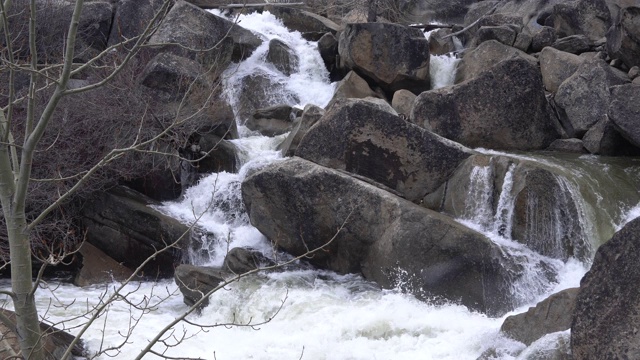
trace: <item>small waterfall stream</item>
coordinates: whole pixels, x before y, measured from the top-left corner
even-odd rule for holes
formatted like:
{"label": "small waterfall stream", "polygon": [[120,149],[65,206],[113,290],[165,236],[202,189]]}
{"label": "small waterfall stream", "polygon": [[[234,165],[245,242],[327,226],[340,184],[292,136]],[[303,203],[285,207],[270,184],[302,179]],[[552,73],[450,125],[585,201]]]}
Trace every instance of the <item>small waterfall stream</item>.
{"label": "small waterfall stream", "polygon": [[[498,332],[504,318],[491,318],[455,304],[433,304],[419,301],[399,289],[384,290],[356,275],[340,275],[330,272],[302,268],[294,271],[264,274],[244,279],[213,295],[209,306],[189,320],[205,324],[273,320],[257,329],[249,327],[220,327],[204,332],[188,324],[178,327],[189,337],[178,347],[169,349],[167,355],[177,357],[199,357],[209,359],[304,359],[318,360],[393,359],[474,359],[491,347],[504,359],[524,359],[523,344],[505,338]],[[236,174],[223,172],[202,178],[198,184],[187,190],[183,200],[164,204],[162,210],[188,224],[197,220],[202,232],[199,246],[191,249],[190,259],[193,264],[220,266],[229,248],[252,247],[274,257],[274,250],[265,237],[250,224],[242,203],[239,185],[247,175],[268,163],[281,160],[280,152],[275,149],[285,135],[273,138],[258,136],[243,126],[245,119],[239,118],[241,138],[233,141],[240,150],[241,170]],[[571,256],[565,260],[539,254],[511,237],[515,227],[517,163],[513,161],[500,175],[490,166],[475,166],[470,173],[468,195],[457,220],[489,237],[506,252],[520,260],[517,279],[511,290],[520,311],[551,293],[578,285],[589,264]],[[587,241],[589,254],[623,223],[640,214],[639,202],[636,183],[625,184],[631,178],[640,179],[640,162],[626,168],[591,157],[560,159],[548,156],[517,155],[478,149],[483,154],[531,162],[554,170],[558,186],[567,197],[563,201],[577,209],[579,230]],[[267,45],[262,45],[250,58],[228,70],[225,85],[236,114],[242,114],[243,79],[259,73],[281,90],[268,101],[298,106],[312,103],[323,107],[330,99],[334,89],[313,43],[305,42],[298,33],[288,31],[270,13],[240,16],[241,26],[261,33],[267,39],[278,38],[290,45],[300,57],[300,70],[288,78],[263,61]],[[151,336],[186,309],[172,279],[156,283],[146,282],[129,285],[134,301],[158,300],[158,294],[171,296],[143,318],[144,325],[136,329],[118,359],[132,359]],[[77,288],[62,284],[55,298],[43,291],[38,292],[40,309],[49,308],[50,320],[56,321],[82,312],[83,304],[98,302],[105,287]],[[118,344],[130,318],[143,314],[124,302],[111,305],[108,315],[85,335],[87,348],[96,350],[105,344]],[[452,56],[432,57],[432,82],[436,88],[451,83],[456,61]],[[565,238],[562,221],[554,221],[548,229],[526,229],[555,238]],[[77,300],[80,306],[65,308],[49,305]],[[626,185],[613,190],[607,181]],[[548,339],[534,346],[552,346]],[[559,213],[552,213],[550,219],[558,218]]]}

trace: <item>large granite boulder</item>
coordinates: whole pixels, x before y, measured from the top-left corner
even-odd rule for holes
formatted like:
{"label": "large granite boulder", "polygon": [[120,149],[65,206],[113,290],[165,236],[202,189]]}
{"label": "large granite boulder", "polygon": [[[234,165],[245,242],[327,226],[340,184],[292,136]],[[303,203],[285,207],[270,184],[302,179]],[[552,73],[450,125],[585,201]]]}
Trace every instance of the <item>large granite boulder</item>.
{"label": "large granite boulder", "polygon": [[335,103],[307,133],[300,143],[296,151],[296,155],[321,165],[349,172],[372,180],[394,190],[410,201],[418,201],[426,194],[434,190],[450,176],[461,161],[470,156],[470,150],[400,118],[387,103],[348,99]]}
{"label": "large granite boulder", "polygon": [[[124,187],[119,187],[107,192],[99,192],[94,194],[83,210],[82,222],[86,230],[86,239],[90,243],[118,262],[129,268],[135,269],[151,256],[153,258],[144,266],[142,275],[151,277],[172,275],[175,264],[180,262],[182,255],[181,246],[186,242],[182,239],[188,232],[188,227],[148,206],[159,204],[134,191]],[[155,252],[173,244],[171,248],[159,253]]]}
{"label": "large granite boulder", "polygon": [[272,64],[281,72],[285,75],[288,76],[297,71],[299,67],[299,58],[291,48],[284,42],[278,39],[273,39],[269,41],[269,47],[266,56],[266,61]]}
{"label": "large granite boulder", "polygon": [[430,58],[428,41],[424,36],[421,30],[396,24],[378,23],[347,24],[339,39],[339,54],[342,67],[354,70],[360,74],[374,81],[386,90],[392,92],[403,88],[418,93],[429,89],[429,66]]}
{"label": "large granite boulder", "polygon": [[621,59],[628,67],[636,66],[640,65],[640,4],[633,6],[629,6],[621,9],[619,15],[614,21],[614,23],[607,33],[607,49],[610,56]]}
{"label": "large granite boulder", "polygon": [[323,250],[315,252],[309,260],[317,266],[342,273],[357,272],[387,288],[402,284],[405,289],[423,299],[442,298],[459,302],[473,309],[493,315],[500,315],[514,306],[509,290],[510,281],[519,276],[508,255],[487,238],[441,214],[426,209],[339,171],[323,167],[302,159],[296,157],[272,164],[246,178],[242,185],[242,195],[252,223],[273,243],[293,255],[300,255],[323,246]]}
{"label": "large granite boulder", "polygon": [[411,121],[444,137],[470,147],[479,147],[508,150],[525,150],[544,149],[554,140],[559,137],[555,119],[552,115],[544,93],[541,75],[538,68],[525,59],[505,60],[487,70],[474,79],[457,85],[436,90],[424,92],[417,97],[411,116]]}
{"label": "large granite boulder", "polygon": [[640,251],[640,217],[626,225],[607,242],[598,249],[591,268],[583,278],[578,295],[571,328],[571,346],[574,359],[640,359],[640,332],[637,327],[640,322],[640,287],[636,286],[640,283],[640,264],[637,256]]}
{"label": "large granite boulder", "polygon": [[552,15],[554,28],[559,38],[568,36],[581,34],[586,36],[592,41],[597,41],[604,37],[612,24],[611,14],[609,9],[605,0],[578,0],[561,2],[554,6]]}
{"label": "large granite boulder", "polygon": [[609,118],[615,125],[620,133],[635,146],[640,147],[640,84],[626,84],[628,85],[617,86],[613,87],[611,93],[611,102],[608,109]]}
{"label": "large granite boulder", "polygon": [[589,129],[583,137],[582,141],[585,148],[592,154],[608,156],[620,156],[637,155],[640,150],[638,147],[633,145],[626,139],[623,136],[609,117],[605,117]]}
{"label": "large granite boulder", "polygon": [[200,63],[207,71],[207,75],[214,80],[226,68],[232,60],[239,60],[247,57],[263,42],[248,30],[244,29],[230,21],[212,14],[182,0],[177,0],[149,41],[149,45],[154,46],[154,51],[161,52],[169,51],[179,56],[187,57]]}
{"label": "large granite boulder", "polygon": [[514,315],[507,317],[502,325],[500,330],[508,336],[525,344],[529,345],[540,338],[547,334],[570,329],[572,320],[573,311],[575,307],[575,303],[579,288],[570,288],[554,294],[530,308],[524,313]]}
{"label": "large granite boulder", "polygon": [[208,295],[203,301],[202,299],[227,279],[234,275],[226,270],[210,267],[198,266],[182,264],[176,267],[174,275],[174,279],[179,289],[183,295],[183,301],[188,306],[194,306],[198,301],[202,301],[196,309],[200,310],[208,305],[209,301]]}
{"label": "large granite boulder", "polygon": [[581,64],[572,76],[566,79],[559,87],[554,99],[557,106],[561,109],[560,120],[569,137],[576,137],[581,138],[589,128],[607,116],[610,98],[610,92],[609,87],[629,82],[628,77],[623,73],[611,67],[603,59],[596,58],[585,61]]}
{"label": "large granite boulder", "polygon": [[552,47],[545,47],[542,51],[539,56],[540,67],[544,86],[550,92],[555,93],[563,82],[568,78],[575,73],[579,66],[585,59],[570,53],[558,50]]}
{"label": "large granite boulder", "polygon": [[537,60],[524,52],[513,47],[505,45],[495,40],[491,40],[482,43],[476,48],[469,52],[465,53],[463,59],[459,62],[456,74],[456,83],[463,82],[477,77],[485,71],[502,61],[521,58],[527,60],[533,65],[537,65]]}

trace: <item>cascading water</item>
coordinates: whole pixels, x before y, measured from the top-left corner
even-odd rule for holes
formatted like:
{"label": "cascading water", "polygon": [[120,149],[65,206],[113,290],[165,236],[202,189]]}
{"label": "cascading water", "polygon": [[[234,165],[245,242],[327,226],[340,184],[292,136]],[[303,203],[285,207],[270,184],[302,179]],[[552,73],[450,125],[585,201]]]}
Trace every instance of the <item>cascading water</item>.
{"label": "cascading water", "polygon": [[[205,332],[189,324],[180,325],[174,334],[186,334],[186,338],[179,346],[168,349],[165,355],[179,358],[198,357],[209,359],[408,359],[474,359],[491,347],[503,359],[525,358],[527,353],[554,346],[548,336],[518,356],[525,346],[500,335],[499,328],[504,318],[492,319],[455,304],[429,304],[397,290],[383,290],[356,275],[339,275],[324,271],[300,269],[293,271],[261,274],[243,279],[214,294],[201,314],[188,317],[191,322],[203,324],[254,323],[274,318],[258,330],[251,327],[216,327]],[[280,152],[273,150],[282,139],[253,136],[249,130],[240,126],[243,138],[233,141],[240,150],[242,168],[238,174],[222,173],[209,175],[186,191],[183,201],[165,204],[162,210],[187,223],[197,222],[202,231],[201,240],[191,254],[192,263],[219,266],[229,248],[239,246],[257,248],[267,255],[274,254],[271,245],[248,221],[239,190],[244,176],[266,164],[280,159]],[[496,174],[490,169],[473,169],[469,197],[459,221],[486,234],[507,253],[520,260],[512,292],[518,305],[526,305],[558,290],[577,285],[587,266],[574,258],[564,261],[537,254],[524,245],[511,239],[514,226],[514,179],[517,175],[516,166],[512,163],[500,179],[500,193],[493,190]],[[267,98],[271,101],[301,106],[310,102],[323,107],[331,98],[333,87],[313,44],[305,41],[297,33],[288,31],[269,13],[241,16],[240,25],[262,33],[268,39],[277,37],[291,46],[300,57],[300,69],[288,78],[264,62],[265,44],[248,59],[228,70],[225,86],[237,114],[243,114],[241,103],[244,79],[259,73],[286,93]],[[173,281],[128,284],[129,303],[116,302],[83,337],[88,348],[95,351],[121,342],[131,320],[143,316],[143,325],[135,329],[121,353],[108,353],[119,359],[133,359],[152,336],[187,309]],[[586,199],[579,211],[594,227],[580,230],[594,233],[594,247],[621,223],[640,214],[637,200],[615,205],[607,202],[612,198],[598,178],[576,187],[573,182],[562,183],[573,199],[579,196]],[[46,310],[49,321],[56,322],[82,313],[88,304],[98,304],[105,289],[108,293],[113,285],[78,289],[67,284],[55,289],[55,297],[42,290],[38,292],[38,307]],[[432,83],[436,87],[452,83],[451,68],[435,66],[432,57]],[[557,164],[544,158],[526,159],[585,177],[596,172],[581,173],[578,169],[585,165]],[[156,305],[146,314],[130,305],[149,301]],[[606,209],[606,217],[592,218],[593,208]],[[639,165],[626,176],[640,178]],[[68,329],[82,321],[80,317],[65,324]],[[551,268],[555,282],[545,277]],[[491,155],[516,155],[483,151]],[[592,158],[578,160],[588,165]],[[550,336],[567,337],[566,332]],[[0,297],[8,307],[9,300]],[[75,304],[64,308],[59,304]]]}

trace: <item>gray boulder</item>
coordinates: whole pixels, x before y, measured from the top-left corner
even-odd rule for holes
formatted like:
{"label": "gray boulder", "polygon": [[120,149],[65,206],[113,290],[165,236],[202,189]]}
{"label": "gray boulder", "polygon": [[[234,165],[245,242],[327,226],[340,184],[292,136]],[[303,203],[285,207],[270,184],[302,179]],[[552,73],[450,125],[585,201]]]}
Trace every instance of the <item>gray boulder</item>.
{"label": "gray boulder", "polygon": [[578,295],[571,328],[571,347],[574,359],[640,359],[640,332],[637,327],[640,322],[640,287],[636,286],[640,283],[640,268],[637,256],[640,251],[640,217],[626,225],[598,249],[591,268],[583,278]]}
{"label": "gray boulder", "polygon": [[629,82],[626,75],[611,67],[603,60],[595,58],[584,62],[578,67],[575,73],[562,83],[559,87],[554,100],[560,111],[560,119],[567,134],[571,137],[581,138],[589,128],[605,117],[609,107],[610,92],[609,87]]}
{"label": "gray boulder", "polygon": [[257,110],[269,107],[274,104],[295,104],[299,102],[297,95],[287,89],[283,83],[277,82],[273,82],[269,75],[262,72],[257,71],[252,74],[243,78],[240,82],[239,90],[241,89],[236,102],[241,105],[237,110],[237,116],[245,122],[250,119]]}
{"label": "gray boulder", "polygon": [[452,30],[447,28],[443,28],[432,31],[429,36],[429,50],[431,55],[442,55],[451,53],[457,50],[452,36],[448,36],[452,34]]}
{"label": "gray boulder", "polygon": [[569,139],[558,139],[551,143],[546,150],[551,151],[561,152],[568,153],[586,153],[588,152],[583,143],[583,140],[574,138]]}
{"label": "gray boulder", "polygon": [[640,84],[627,84],[629,85],[616,86],[612,88],[611,95],[611,102],[608,109],[609,117],[621,134],[636,147],[640,147]]}
{"label": "gray boulder", "polygon": [[[226,271],[217,268],[197,266],[185,264],[182,264],[175,268],[174,279],[179,289],[183,295],[183,301],[188,306],[193,306],[206,295],[233,275]],[[197,309],[200,310],[208,305],[209,301],[208,297],[200,303]]]}
{"label": "gray boulder", "polygon": [[539,60],[543,83],[546,89],[550,92],[555,93],[563,82],[575,73],[581,63],[584,62],[584,59],[576,55],[566,52],[558,50],[552,47],[545,47],[539,55]]}
{"label": "gray boulder", "polygon": [[410,115],[413,108],[413,105],[417,96],[411,92],[407,90],[402,89],[395,92],[392,99],[392,107],[402,116],[408,117]]}
{"label": "gray boulder", "polygon": [[[152,277],[161,276],[170,276],[173,272],[174,265],[179,262],[182,256],[181,248],[187,241],[182,239],[188,232],[188,227],[148,206],[160,204],[132,190],[124,187],[119,187],[107,192],[99,192],[93,195],[91,199],[84,207],[82,222],[86,230],[87,241],[124,266],[135,269],[150,257],[154,258],[143,267],[143,275]],[[156,255],[156,251],[176,242],[176,244],[166,251]]]}
{"label": "gray boulder", "polygon": [[534,30],[528,30],[531,32],[532,38],[529,50],[531,52],[539,52],[544,48],[553,44],[557,39],[556,31],[552,28],[547,26],[542,26],[540,27],[535,27]]}
{"label": "gray boulder", "polygon": [[182,0],[177,0],[163,21],[149,41],[149,45],[155,46],[153,51],[162,52],[170,51],[176,55],[186,57],[198,62],[207,70],[210,77],[214,79],[228,66],[231,60],[238,61],[247,57],[263,42],[248,30],[244,29],[230,21],[212,14]]}
{"label": "gray boulder", "polygon": [[604,37],[612,24],[611,14],[609,9],[605,0],[578,0],[560,2],[554,6],[552,15],[554,28],[557,34],[560,38],[572,35],[584,35],[592,41],[597,41]]}
{"label": "gray boulder", "polygon": [[270,107],[256,110],[252,117],[246,121],[245,126],[251,130],[260,132],[263,136],[274,136],[283,134],[291,130],[294,126],[292,114],[292,107],[288,105],[277,105]]}
{"label": "gray boulder", "polygon": [[502,26],[483,26],[478,29],[477,34],[478,42],[480,43],[491,40],[495,40],[505,45],[509,46],[513,45],[517,35],[516,31],[512,28],[503,24]]}
{"label": "gray boulder", "polygon": [[573,312],[579,288],[570,288],[554,294],[539,303],[534,307],[530,307],[527,312],[507,317],[501,327],[501,331],[511,338],[529,345],[545,335],[551,333],[570,329],[571,325]]}
{"label": "gray boulder", "polygon": [[143,85],[150,88],[174,94],[175,98],[183,96],[191,88],[195,86],[201,88],[210,88],[212,84],[211,80],[205,76],[206,72],[199,63],[191,59],[169,53],[160,53],[150,60],[144,69],[140,80]]}
{"label": "gray boulder", "polygon": [[300,142],[304,137],[308,131],[324,114],[325,110],[309,103],[305,108],[300,119],[296,119],[295,125],[285,140],[277,147],[282,152],[283,156],[293,156]]}
{"label": "gray boulder", "polygon": [[367,81],[360,76],[354,71],[349,71],[345,77],[337,84],[332,98],[327,107],[328,109],[334,103],[340,99],[357,98],[361,99],[369,97],[376,98],[384,98],[384,95],[372,90]]}
{"label": "gray boulder", "polygon": [[565,37],[556,40],[551,46],[555,49],[573,54],[580,54],[591,50],[591,41],[584,35],[573,35]]}
{"label": "gray boulder", "polygon": [[421,30],[396,24],[374,23],[361,23],[359,24],[348,24],[340,35],[339,44],[339,51],[341,67],[354,70],[360,74],[374,81],[386,90],[392,92],[403,88],[418,93],[429,89],[429,66],[430,58],[428,41],[424,36]]}
{"label": "gray boulder", "polygon": [[634,146],[620,134],[613,122],[607,116],[591,127],[583,137],[582,141],[585,148],[592,154],[608,156],[617,156],[632,155],[638,152],[638,148]]}
{"label": "gray boulder", "polygon": [[88,242],[84,242],[79,249],[78,253],[82,259],[82,267],[76,274],[73,284],[80,287],[99,284],[105,284],[114,281],[125,281],[133,274],[132,270],[125,267]]}
{"label": "gray boulder", "polygon": [[341,28],[338,24],[324,17],[305,10],[297,9],[292,7],[274,6],[265,6],[263,10],[268,11],[282,21],[287,28],[293,31],[299,31],[305,39],[312,41],[318,41],[324,34],[329,33],[336,34]]}
{"label": "gray boulder", "polygon": [[537,60],[533,57],[513,47],[505,45],[494,40],[490,40],[482,43],[476,48],[469,52],[465,53],[463,58],[458,65],[455,82],[460,83],[477,77],[484,71],[489,69],[502,61],[507,60],[521,58],[527,60],[533,65],[537,64]]}
{"label": "gray boulder", "polygon": [[[134,38],[141,35],[146,27],[158,12],[161,11],[164,0],[119,0],[117,3],[112,25],[108,41],[109,46],[120,43],[125,40]],[[165,9],[165,12],[169,10],[170,6]]]}
{"label": "gray boulder", "polygon": [[372,180],[396,191],[410,201],[418,201],[426,194],[434,190],[449,177],[459,163],[470,155],[469,150],[400,118],[388,104],[381,105],[363,100],[345,100],[335,103],[314,126],[310,129],[300,143],[296,151],[296,155],[321,165],[349,172]]}
{"label": "gray boulder", "polygon": [[224,269],[238,275],[247,273],[254,270],[275,265],[273,261],[264,256],[260,251],[250,248],[233,248],[226,254],[223,264],[223,269]]}
{"label": "gray boulder", "polygon": [[629,68],[640,65],[640,7],[637,3],[635,6],[629,6],[621,9],[619,15],[614,21],[613,25],[606,34],[607,42],[607,48],[608,52],[611,57],[621,59]]}
{"label": "gray boulder", "polygon": [[284,42],[278,39],[272,39],[269,43],[269,47],[266,56],[266,60],[277,68],[281,72],[285,75],[288,76],[297,71],[299,67],[299,61],[298,57],[292,49]]}
{"label": "gray boulder", "polygon": [[391,288],[398,284],[405,284],[406,290],[423,299],[436,297],[457,301],[473,309],[485,312],[493,316],[513,307],[509,292],[509,282],[518,275],[510,272],[510,260],[494,243],[480,234],[463,226],[444,215],[428,210],[341,172],[320,166],[299,158],[294,158],[272,164],[245,179],[242,185],[243,198],[253,224],[274,244],[294,255],[300,255],[324,245],[324,250],[315,252],[309,260],[317,266],[343,273],[358,272],[386,288]]}
{"label": "gray boulder", "polygon": [[336,80],[338,69],[338,63],[337,59],[338,55],[338,40],[334,34],[327,33],[318,40],[318,50],[328,71],[330,72],[331,79],[332,81]]}
{"label": "gray boulder", "polygon": [[538,68],[526,60],[518,58],[501,62],[469,81],[450,87],[424,92],[417,97],[411,116],[411,121],[444,137],[470,147],[480,147],[509,150],[523,150],[544,149],[559,136],[545,96],[541,76]]}

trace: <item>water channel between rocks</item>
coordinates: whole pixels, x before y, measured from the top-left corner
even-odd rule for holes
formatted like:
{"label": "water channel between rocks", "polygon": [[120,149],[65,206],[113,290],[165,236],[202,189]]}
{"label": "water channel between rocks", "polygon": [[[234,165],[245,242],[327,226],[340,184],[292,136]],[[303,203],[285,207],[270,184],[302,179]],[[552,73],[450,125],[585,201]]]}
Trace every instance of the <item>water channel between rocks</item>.
{"label": "water channel between rocks", "polygon": [[[270,322],[256,329],[249,327],[217,327],[201,333],[193,326],[179,324],[178,331],[192,335],[179,346],[168,350],[168,356],[226,359],[445,359],[475,359],[487,349],[495,347],[504,359],[525,358],[527,354],[553,345],[556,338],[568,338],[568,332],[554,334],[541,340],[522,353],[524,345],[501,336],[499,330],[504,318],[491,318],[456,304],[428,304],[402,292],[402,282],[393,290],[384,290],[356,275],[340,275],[330,272],[302,268],[298,270],[264,274],[244,279],[213,295],[209,306],[189,319],[202,324],[260,322],[275,316]],[[468,200],[458,215],[458,221],[485,234],[509,253],[521,257],[525,274],[512,288],[520,310],[561,289],[578,286],[595,248],[625,222],[639,215],[638,199],[612,195],[614,182],[628,176],[640,177],[640,164],[629,170],[631,174],[619,174],[617,165],[592,156],[559,158],[548,155],[508,154],[479,149],[478,153],[490,156],[502,156],[555,170],[560,186],[569,196],[566,201],[576,209],[590,257],[581,262],[572,257],[565,261],[544,257],[510,238],[514,199],[510,196],[514,169],[512,165],[500,180],[502,187],[498,196],[490,187],[494,176],[488,168],[476,167],[470,171]],[[286,135],[272,138],[255,135],[240,125],[241,138],[233,141],[240,151],[242,167],[237,174],[227,173],[211,174],[186,191],[183,201],[166,203],[160,210],[189,224],[199,217],[198,225],[205,233],[202,248],[193,250],[190,262],[200,265],[220,266],[229,247],[256,247],[268,256],[274,256],[273,248],[259,231],[250,225],[242,204],[240,185],[244,177],[264,165],[282,159],[276,147]],[[257,49],[251,57],[229,69],[226,75],[225,89],[237,113],[243,77],[263,74],[283,91],[273,94],[273,104],[325,106],[331,99],[335,85],[331,84],[315,44],[303,40],[299,33],[288,32],[270,13],[243,15],[239,25],[262,34],[268,39],[278,38],[292,47],[300,58],[300,70],[288,77],[263,61],[267,42]],[[130,300],[158,299],[168,294],[174,294],[144,317],[118,359],[132,359],[154,334],[187,308],[172,279],[157,283],[145,282],[128,286],[134,292]],[[41,309],[49,308],[50,322],[81,313],[88,303],[95,303],[106,287],[77,288],[62,284],[53,300],[46,291],[39,291],[39,305]],[[122,339],[118,332],[126,330],[130,318],[139,316],[139,312],[122,303],[116,303],[84,337],[86,345],[94,351],[100,348],[104,321],[104,344],[116,344]],[[452,82],[455,58],[433,56],[431,65],[433,85],[442,87]],[[550,264],[555,274],[555,282],[549,283],[535,266],[543,260]],[[564,224],[559,221],[545,232],[562,233]],[[72,302],[75,298],[76,304],[65,309],[48,304]]]}

